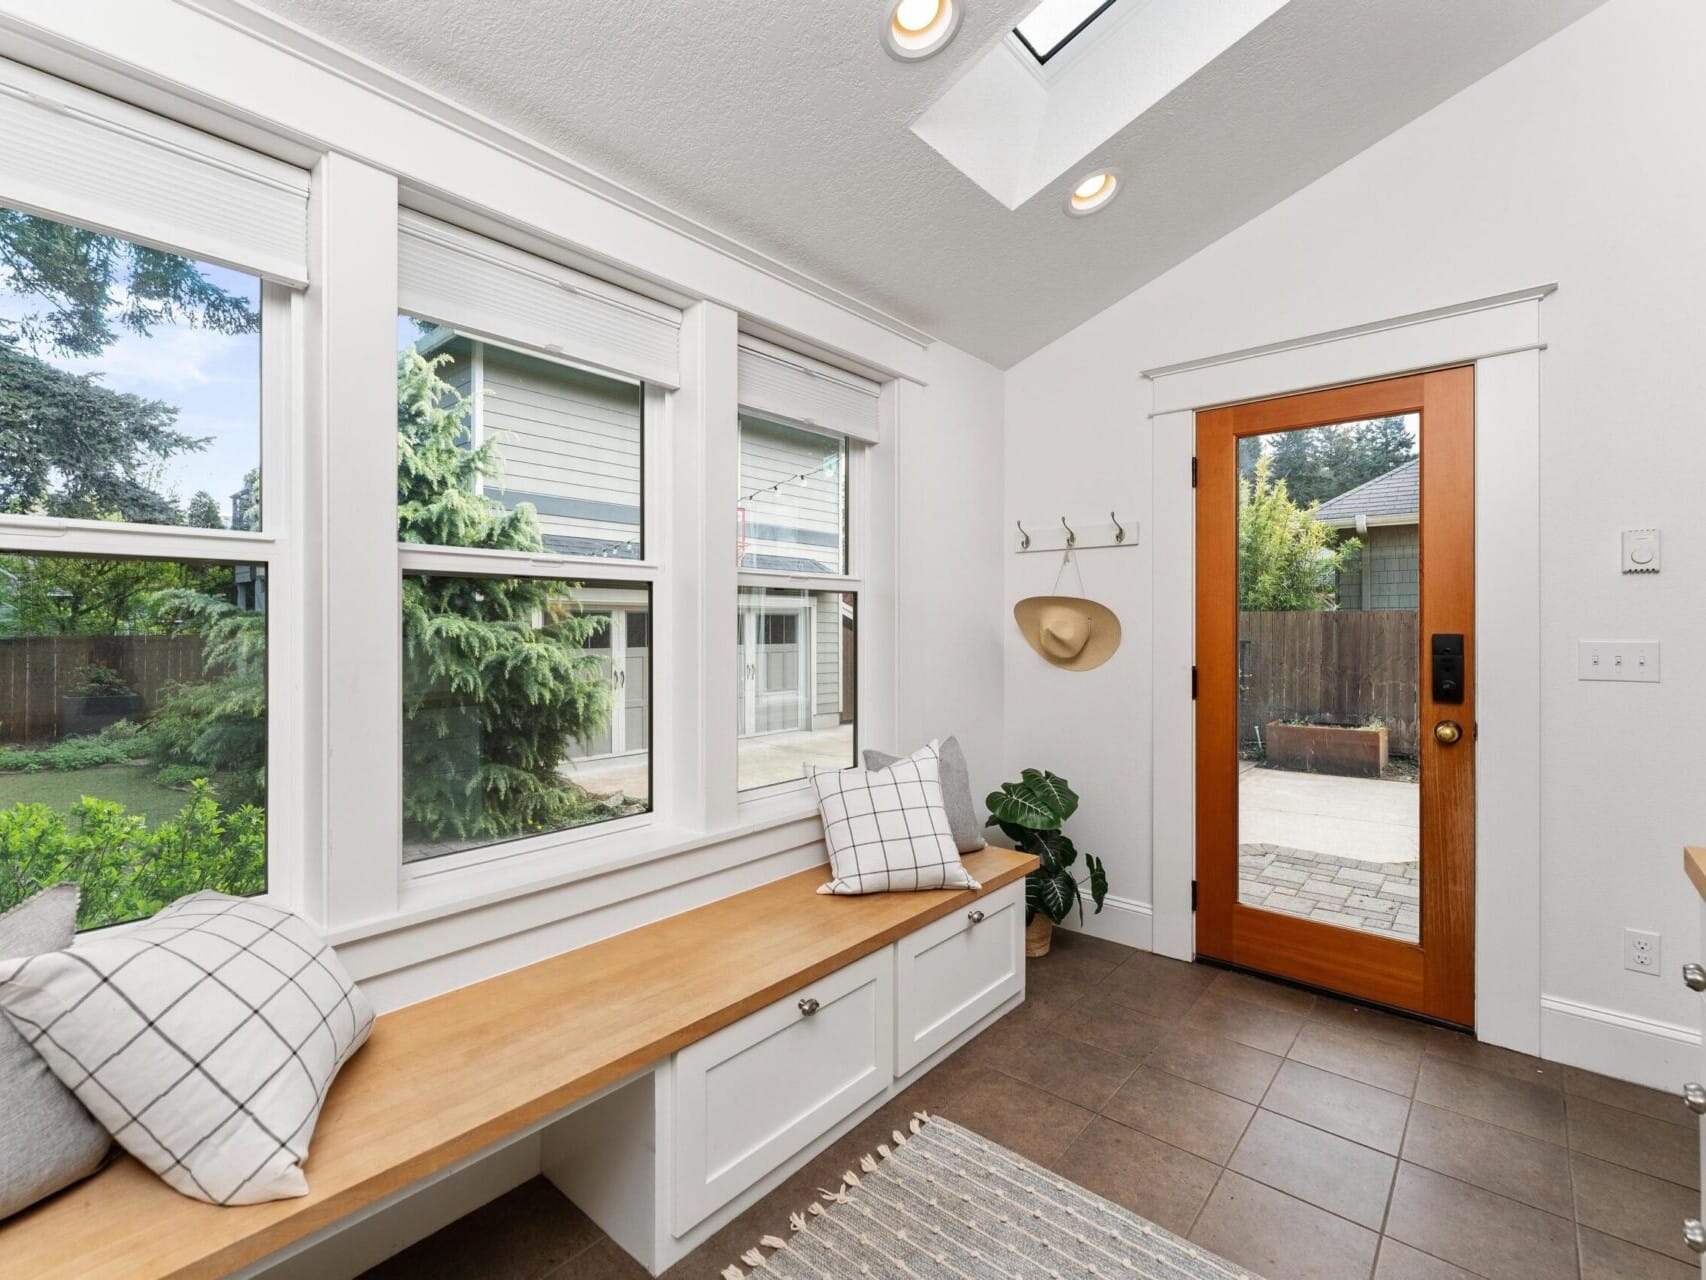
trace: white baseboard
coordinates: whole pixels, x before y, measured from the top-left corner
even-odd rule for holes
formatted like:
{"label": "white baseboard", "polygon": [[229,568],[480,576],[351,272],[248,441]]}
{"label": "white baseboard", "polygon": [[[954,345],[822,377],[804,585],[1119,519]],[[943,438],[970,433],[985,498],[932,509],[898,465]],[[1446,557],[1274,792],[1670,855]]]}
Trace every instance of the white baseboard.
{"label": "white baseboard", "polygon": [[1089,908],[1081,925],[1075,911],[1061,927],[1143,950],[1152,950],[1152,908],[1149,903],[1109,895],[1105,898],[1102,913],[1091,914]]}
{"label": "white baseboard", "polygon": [[1541,1057],[1665,1091],[1678,1091],[1683,1083],[1700,1077],[1702,1035],[1698,1029],[1629,1014],[1555,996],[1541,996]]}

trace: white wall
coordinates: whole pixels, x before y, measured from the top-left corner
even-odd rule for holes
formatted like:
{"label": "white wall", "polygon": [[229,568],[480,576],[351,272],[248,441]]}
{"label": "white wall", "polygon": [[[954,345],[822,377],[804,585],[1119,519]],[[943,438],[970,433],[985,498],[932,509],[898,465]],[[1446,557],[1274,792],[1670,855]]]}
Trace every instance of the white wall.
{"label": "white wall", "polygon": [[900,659],[900,743],[864,742],[865,746],[910,751],[933,737],[957,735],[965,750],[977,803],[997,784],[1003,765],[1003,694],[1001,594],[1002,378],[993,367],[943,343],[926,351],[925,388],[903,382],[898,436],[897,523]]}
{"label": "white wall", "polygon": [[[1706,505],[1701,496],[1706,450],[1694,391],[1706,326],[1706,170],[1676,143],[1706,135],[1706,106],[1696,52],[1706,38],[1706,11],[1683,0],[1615,0],[1008,371],[1006,383],[1006,517],[1154,508],[1156,488],[1184,483],[1184,476],[1151,476],[1147,386],[1137,371],[1557,281],[1559,291],[1543,304],[1542,405],[1542,984],[1548,1010],[1615,1010],[1635,1037],[1597,1048],[1593,1031],[1562,1016],[1543,1023],[1542,1049],[1609,1067],[1642,1031],[1697,1027],[1698,1003],[1675,978],[1677,965],[1699,954],[1694,897],[1679,869],[1681,845],[1706,838],[1706,777],[1699,740],[1706,713]],[[1006,652],[1008,768],[1043,763],[1067,775],[1085,797],[1077,842],[1106,855],[1114,893],[1147,900],[1151,876],[1149,603],[1155,555],[1191,556],[1188,545],[1084,555],[1087,588],[1121,614],[1127,641],[1115,659],[1091,675],[1064,676],[1046,667],[1010,632]],[[1576,638],[1644,638],[1664,643],[1662,685],[1578,684]],[[1664,529],[1664,573],[1651,580],[1619,576],[1618,530],[1648,524]],[[1625,925],[1664,932],[1663,979],[1624,972],[1619,948]],[[1039,557],[1007,557],[1006,601],[1049,587],[1055,566]],[[1498,902],[1479,903],[1483,927],[1497,928]]]}

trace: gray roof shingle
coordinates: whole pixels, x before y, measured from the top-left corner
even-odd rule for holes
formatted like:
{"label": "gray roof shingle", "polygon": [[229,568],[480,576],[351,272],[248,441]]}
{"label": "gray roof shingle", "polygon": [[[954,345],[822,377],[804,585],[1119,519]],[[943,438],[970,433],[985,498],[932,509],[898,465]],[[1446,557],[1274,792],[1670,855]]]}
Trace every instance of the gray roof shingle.
{"label": "gray roof shingle", "polygon": [[1314,513],[1318,521],[1337,526],[1352,526],[1360,515],[1386,523],[1402,523],[1405,517],[1412,521],[1419,518],[1419,459],[1414,459],[1349,490],[1322,504]]}

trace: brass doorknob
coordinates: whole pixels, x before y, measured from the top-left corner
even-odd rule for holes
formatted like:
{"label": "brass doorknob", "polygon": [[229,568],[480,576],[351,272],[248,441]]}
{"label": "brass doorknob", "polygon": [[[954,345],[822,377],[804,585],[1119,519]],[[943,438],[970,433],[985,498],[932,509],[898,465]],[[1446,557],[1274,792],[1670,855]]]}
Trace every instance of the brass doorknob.
{"label": "brass doorknob", "polygon": [[1436,739],[1442,745],[1449,746],[1458,742],[1463,734],[1462,727],[1456,721],[1446,720],[1436,724],[1433,731]]}

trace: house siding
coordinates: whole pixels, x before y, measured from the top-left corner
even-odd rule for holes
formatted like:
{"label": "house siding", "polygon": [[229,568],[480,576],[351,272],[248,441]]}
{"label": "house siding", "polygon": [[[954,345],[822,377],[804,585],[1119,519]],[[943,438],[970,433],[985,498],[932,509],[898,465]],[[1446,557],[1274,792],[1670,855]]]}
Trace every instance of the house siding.
{"label": "house siding", "polygon": [[743,416],[741,426],[742,561],[743,567],[787,569],[802,572],[842,573],[842,468],[823,466],[825,458],[838,448],[835,441]]}
{"label": "house siding", "polygon": [[1419,609],[1419,531],[1416,525],[1374,526],[1361,536],[1362,549],[1350,571],[1339,574],[1338,594],[1340,609]]}

